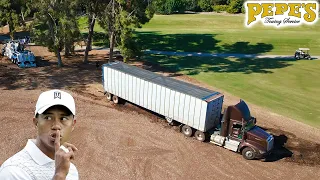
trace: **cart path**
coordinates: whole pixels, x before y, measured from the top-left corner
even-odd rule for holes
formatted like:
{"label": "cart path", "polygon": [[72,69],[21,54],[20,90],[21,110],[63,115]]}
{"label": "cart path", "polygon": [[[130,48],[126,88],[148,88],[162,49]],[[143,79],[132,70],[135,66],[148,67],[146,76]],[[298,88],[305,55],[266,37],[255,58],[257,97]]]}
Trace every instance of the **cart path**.
{"label": "cart path", "polygon": [[[266,55],[252,54],[248,54],[230,53],[212,53],[194,52],[181,52],[167,51],[149,50],[144,50],[144,53],[149,54],[167,55],[172,56],[185,56],[204,57],[214,57],[233,58],[266,58],[285,59],[294,59],[294,56],[292,55]],[[311,56],[313,60],[314,59],[320,59],[320,56]]]}
{"label": "cart path", "polygon": [[[163,55],[174,56],[178,56],[191,57],[189,56],[198,57],[213,57],[232,58],[259,58],[257,59],[265,58],[284,59],[294,59],[294,56],[292,55],[269,55],[251,54],[231,53],[215,53],[195,52],[183,52],[169,51],[165,51],[155,50],[145,49],[147,50],[143,50],[145,54],[152,54]],[[92,50],[109,50],[109,48],[100,47],[96,46],[94,46],[93,45]],[[85,50],[85,46],[81,47],[80,46],[76,46],[75,49],[77,51],[83,51]],[[312,60],[320,59],[320,56],[313,56],[311,55]],[[118,49],[114,49],[115,51]]]}

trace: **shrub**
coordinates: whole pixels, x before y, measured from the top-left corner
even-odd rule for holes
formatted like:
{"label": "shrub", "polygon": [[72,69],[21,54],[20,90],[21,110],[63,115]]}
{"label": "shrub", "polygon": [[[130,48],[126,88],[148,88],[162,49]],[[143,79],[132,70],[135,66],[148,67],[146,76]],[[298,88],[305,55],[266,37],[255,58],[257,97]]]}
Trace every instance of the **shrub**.
{"label": "shrub", "polygon": [[213,7],[213,11],[217,12],[226,11],[227,11],[227,10],[229,6],[227,5],[214,5]]}
{"label": "shrub", "polygon": [[185,11],[186,5],[185,1],[183,0],[157,0],[154,2],[155,8],[157,13],[162,14],[172,14],[176,12],[180,13]]}
{"label": "shrub", "polygon": [[185,0],[185,10],[188,11],[193,11],[197,12],[202,10],[201,9],[198,4],[198,0]]}
{"label": "shrub", "polygon": [[243,5],[244,1],[242,0],[230,0],[230,2],[229,6],[227,10],[228,13],[237,14],[235,13],[240,13],[242,10]]}
{"label": "shrub", "polygon": [[198,4],[202,11],[209,12],[213,11],[212,10],[213,1],[211,0],[199,0]]}

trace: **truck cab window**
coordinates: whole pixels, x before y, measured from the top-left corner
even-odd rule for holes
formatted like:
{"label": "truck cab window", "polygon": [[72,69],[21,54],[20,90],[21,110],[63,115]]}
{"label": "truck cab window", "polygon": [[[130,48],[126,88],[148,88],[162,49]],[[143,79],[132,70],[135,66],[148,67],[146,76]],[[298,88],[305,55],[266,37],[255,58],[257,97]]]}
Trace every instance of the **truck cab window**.
{"label": "truck cab window", "polygon": [[233,124],[233,129],[241,129],[242,127],[242,125],[240,124]]}

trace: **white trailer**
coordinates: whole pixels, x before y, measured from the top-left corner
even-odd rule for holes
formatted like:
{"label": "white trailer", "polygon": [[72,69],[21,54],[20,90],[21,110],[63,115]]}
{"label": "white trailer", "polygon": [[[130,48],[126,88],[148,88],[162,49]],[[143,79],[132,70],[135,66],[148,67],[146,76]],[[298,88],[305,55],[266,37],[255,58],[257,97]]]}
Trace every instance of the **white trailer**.
{"label": "white trailer", "polygon": [[222,108],[224,95],[220,93],[168,77],[134,66],[126,64],[122,62],[112,62],[102,65],[102,71],[104,92],[106,95],[108,100],[111,100],[115,103],[119,103],[122,101],[127,101],[134,104],[157,113],[165,117],[170,124],[174,121],[181,123],[182,127],[181,131],[185,135],[189,137],[193,135],[200,141],[205,141],[205,133],[219,124]]}

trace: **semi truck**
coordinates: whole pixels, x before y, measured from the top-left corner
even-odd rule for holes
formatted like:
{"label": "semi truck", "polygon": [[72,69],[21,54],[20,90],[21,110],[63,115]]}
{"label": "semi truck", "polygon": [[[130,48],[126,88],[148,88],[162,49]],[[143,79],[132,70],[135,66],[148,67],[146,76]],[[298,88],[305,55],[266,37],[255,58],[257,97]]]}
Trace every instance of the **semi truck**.
{"label": "semi truck", "polygon": [[170,124],[178,124],[182,133],[188,137],[193,137],[202,142],[208,142],[241,154],[245,159],[250,160],[264,157],[272,151],[273,147],[274,137],[256,125],[256,118],[251,115],[248,105],[244,100],[240,99],[236,105],[231,105],[223,109],[223,104],[224,96],[222,93],[201,87],[169,77],[135,66],[124,63],[120,61],[115,61],[102,65],[102,80],[105,96],[108,101],[112,101],[116,104],[127,102],[148,110],[163,117]]}

